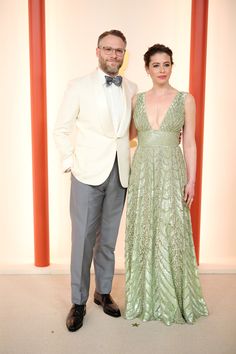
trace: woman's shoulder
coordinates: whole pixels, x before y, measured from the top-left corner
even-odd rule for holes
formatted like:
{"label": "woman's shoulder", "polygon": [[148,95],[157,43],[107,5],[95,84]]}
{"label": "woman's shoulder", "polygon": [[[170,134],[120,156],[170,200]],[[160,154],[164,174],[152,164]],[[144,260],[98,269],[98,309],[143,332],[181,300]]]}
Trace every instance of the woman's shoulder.
{"label": "woman's shoulder", "polygon": [[185,91],[178,91],[181,97],[182,97],[185,104],[195,104],[195,100],[193,95],[189,92]]}
{"label": "woman's shoulder", "polygon": [[146,92],[142,91],[140,93],[139,91],[136,95],[136,97],[140,97],[144,96]]}
{"label": "woman's shoulder", "polygon": [[137,102],[139,100],[144,96],[145,92],[139,92],[134,95],[132,100],[134,101],[132,102]]}
{"label": "woman's shoulder", "polygon": [[193,95],[189,92],[187,91],[177,91],[185,98],[194,99]]}
{"label": "woman's shoulder", "polygon": [[184,107],[185,111],[189,110],[190,108],[190,110],[195,109],[196,105],[194,96],[190,93],[185,91],[179,91],[181,92],[182,100]]}
{"label": "woman's shoulder", "polygon": [[132,101],[132,105],[133,109],[135,108],[137,104],[140,105],[142,103],[145,92],[138,92],[137,94],[133,96]]}

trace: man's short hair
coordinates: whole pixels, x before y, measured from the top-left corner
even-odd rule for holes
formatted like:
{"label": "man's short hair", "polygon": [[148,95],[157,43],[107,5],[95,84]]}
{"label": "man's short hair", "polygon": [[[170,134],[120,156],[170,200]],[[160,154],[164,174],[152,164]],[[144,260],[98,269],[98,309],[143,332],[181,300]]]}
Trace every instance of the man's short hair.
{"label": "man's short hair", "polygon": [[127,45],[127,41],[124,35],[121,31],[117,30],[113,30],[115,29],[107,31],[106,31],[101,34],[98,38],[97,46],[99,47],[100,41],[105,37],[109,35],[117,36],[118,37],[122,39],[125,44],[125,46]]}

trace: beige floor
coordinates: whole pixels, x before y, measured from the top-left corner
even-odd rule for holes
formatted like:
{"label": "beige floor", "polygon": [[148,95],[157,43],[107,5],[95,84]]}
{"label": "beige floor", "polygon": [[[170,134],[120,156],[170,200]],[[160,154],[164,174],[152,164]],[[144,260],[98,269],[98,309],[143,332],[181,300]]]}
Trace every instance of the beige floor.
{"label": "beige floor", "polygon": [[[65,326],[65,318],[70,307],[70,280],[68,275],[0,275],[0,354],[7,354],[103,354],[236,354],[236,275],[211,275],[201,275],[201,282],[210,313],[209,317],[200,319],[195,325],[173,325],[168,327],[158,322],[127,321],[122,318],[114,319],[104,314],[100,308],[92,302],[92,296],[89,301],[83,328],[74,333],[69,333]],[[117,275],[114,280],[113,296],[123,309],[124,305],[123,293],[124,289],[124,275]],[[94,287],[92,278],[91,295],[92,295]],[[138,327],[131,325],[138,322]]]}

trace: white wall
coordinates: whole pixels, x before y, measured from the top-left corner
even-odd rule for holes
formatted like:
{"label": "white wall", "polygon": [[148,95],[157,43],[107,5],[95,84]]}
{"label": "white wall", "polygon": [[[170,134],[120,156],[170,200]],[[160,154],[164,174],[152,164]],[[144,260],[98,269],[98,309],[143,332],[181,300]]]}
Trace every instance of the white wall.
{"label": "white wall", "polygon": [[235,185],[236,177],[236,105],[235,90],[236,68],[235,62],[236,54],[236,43],[235,39],[236,29],[236,2],[233,0],[211,0],[209,3],[209,14],[207,64],[206,91],[204,151],[203,172],[203,182],[202,205],[201,243],[200,254],[202,263],[219,265],[219,268],[232,267],[236,268],[236,219],[235,215],[236,207],[236,189]]}
{"label": "white wall", "polygon": [[[49,174],[50,232],[51,263],[64,265],[68,268],[70,253],[69,176],[61,173],[59,160],[52,136],[53,127],[66,84],[72,78],[88,73],[96,67],[97,63],[95,52],[97,37],[100,33],[108,29],[117,28],[124,32],[128,41],[128,66],[125,73],[128,78],[138,83],[140,90],[147,90],[151,85],[143,67],[143,55],[149,45],[160,42],[173,48],[175,65],[171,84],[181,90],[188,90],[189,68],[191,0],[148,0],[142,5],[135,0],[114,2],[106,0],[97,1],[91,0],[46,0],[47,82]],[[236,52],[234,37],[236,32],[235,23],[233,16],[236,12],[234,0],[210,0],[205,125],[202,217],[201,236],[201,262],[208,264],[215,263],[224,266],[229,265],[236,268],[236,256],[235,237],[236,221],[233,215],[235,203],[235,189],[233,190],[236,169],[234,157],[235,146],[234,91],[233,80],[235,73],[234,59]],[[30,112],[28,43],[28,27],[27,0],[0,0],[0,13],[2,53],[0,57],[2,111],[1,118],[1,190],[0,209],[1,215],[0,238],[0,265],[17,264],[33,264],[33,239]],[[123,220],[116,250],[118,270],[123,268],[124,224]],[[117,15],[110,16],[111,11]]]}
{"label": "white wall", "polygon": [[32,263],[34,259],[32,193],[31,138],[29,80],[28,21],[28,4],[27,0],[0,0],[0,21],[1,25],[0,36],[1,49],[0,62],[0,89],[1,107],[0,122],[1,126],[0,135],[0,166],[1,170],[0,175],[0,264],[7,264]]}

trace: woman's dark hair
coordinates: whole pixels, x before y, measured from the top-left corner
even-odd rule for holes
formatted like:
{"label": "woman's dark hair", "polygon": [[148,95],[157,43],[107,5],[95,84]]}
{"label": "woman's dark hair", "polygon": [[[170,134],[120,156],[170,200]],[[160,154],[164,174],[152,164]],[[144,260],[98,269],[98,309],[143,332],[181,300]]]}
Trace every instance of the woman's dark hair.
{"label": "woman's dark hair", "polygon": [[173,55],[172,50],[164,45],[160,44],[154,44],[153,46],[149,47],[147,51],[144,55],[144,58],[145,66],[148,67],[152,56],[156,54],[157,53],[166,53],[170,58],[171,64],[173,64]]}
{"label": "woman's dark hair", "polygon": [[121,31],[117,30],[113,30],[115,29],[107,31],[106,31],[101,34],[98,38],[97,46],[99,47],[99,44],[102,39],[107,36],[110,35],[116,36],[122,39],[126,46],[127,44],[127,43],[126,39],[124,35]]}

